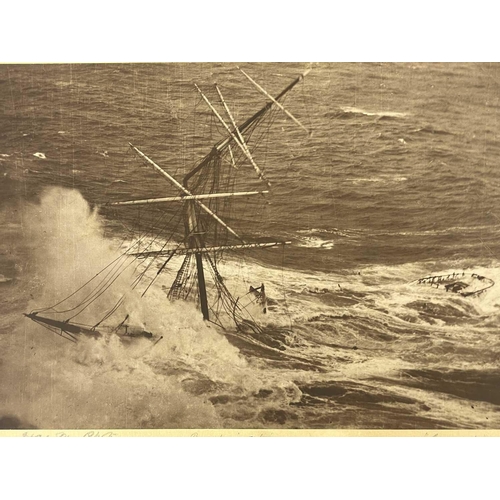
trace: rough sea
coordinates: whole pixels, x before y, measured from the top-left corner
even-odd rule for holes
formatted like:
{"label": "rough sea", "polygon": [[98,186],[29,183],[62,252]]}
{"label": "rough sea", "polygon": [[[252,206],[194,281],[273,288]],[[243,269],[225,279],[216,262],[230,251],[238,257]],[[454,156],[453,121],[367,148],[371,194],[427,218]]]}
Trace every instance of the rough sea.
{"label": "rough sea", "polygon": [[[500,429],[500,184],[497,164],[500,151],[500,68],[499,64],[453,63],[314,64],[311,73],[291,92],[284,105],[314,134],[310,137],[283,114],[270,127],[268,145],[256,158],[273,185],[255,220],[250,214],[233,223],[256,236],[292,240],[285,250],[250,251],[242,261],[231,255],[221,269],[229,284],[244,289],[265,282],[269,297],[268,332],[287,330],[286,350],[273,352],[241,344],[201,319],[193,304],[169,303],[160,280],[131,312],[137,321],[164,338],[155,345],[145,339],[125,346],[117,338],[68,342],[24,317],[23,313],[57,301],[78,287],[113,258],[133,226],[150,223],[146,211],[97,210],[101,202],[175,195],[156,173],[136,160],[128,147],[129,140],[179,179],[223,137],[193,85],[212,92],[217,81],[238,121],[248,118],[265,101],[233,64],[2,65],[0,73],[0,429],[170,429],[174,428],[267,429]],[[423,276],[456,272],[479,273],[497,284],[476,298],[412,283]],[[309,66],[305,64],[239,64],[273,95]]]}

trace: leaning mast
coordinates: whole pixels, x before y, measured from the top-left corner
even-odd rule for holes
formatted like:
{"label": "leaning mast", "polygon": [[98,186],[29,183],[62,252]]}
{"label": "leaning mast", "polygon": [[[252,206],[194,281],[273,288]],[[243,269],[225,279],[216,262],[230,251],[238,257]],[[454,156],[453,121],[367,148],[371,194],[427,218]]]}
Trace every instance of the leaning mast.
{"label": "leaning mast", "polygon": [[[200,306],[204,320],[210,320],[207,292],[203,262],[203,255],[213,251],[232,249],[266,247],[289,244],[289,241],[257,244],[248,244],[213,211],[202,202],[206,199],[264,194],[269,191],[257,191],[234,193],[218,193],[194,194],[190,187],[189,182],[193,176],[209,165],[214,156],[221,157],[223,152],[228,147],[233,166],[235,167],[233,154],[231,148],[231,142],[237,145],[243,154],[254,168],[259,178],[269,186],[271,185],[252,157],[243,135],[246,130],[275,105],[304,129],[302,124],[278,102],[288,92],[308,74],[310,70],[306,71],[289,84],[283,91],[274,98],[266,92],[242,70],[240,70],[256,87],[270,99],[263,107],[241,125],[237,125],[218,87],[216,89],[230,123],[226,122],[199,88],[195,85],[199,93],[228,133],[228,137],[217,143],[212,150],[200,163],[184,176],[182,184],[164,170],[130,142],[129,144],[133,151],[154,168],[182,192],[179,197],[162,198],[113,203],[109,205],[119,205],[142,204],[175,201],[181,201],[185,203],[185,251],[168,251],[170,257],[176,253],[185,255],[184,263],[179,270],[175,283],[180,277],[185,264],[192,254],[195,255],[198,291]],[[240,240],[241,244],[206,247],[204,232],[197,215],[197,208],[203,211],[235,237]],[[140,253],[145,257],[168,253],[160,251]]]}
{"label": "leaning mast", "polygon": [[[247,143],[250,139],[254,128],[272,107],[280,109],[298,125],[305,129],[299,121],[278,102],[289,91],[306,76],[309,70],[294,80],[274,98],[241,69],[242,74],[269,100],[262,108],[240,125],[237,125],[220,90],[216,85],[217,93],[227,116],[223,118],[197,86],[196,88],[229,135],[217,142],[201,162],[185,175],[181,183],[131,143],[129,144],[134,153],[171,183],[179,192],[177,196],[107,203],[102,206],[134,205],[176,202],[183,203],[184,237],[184,248],[166,249],[155,251],[133,252],[136,242],[121,257],[147,258],[161,256],[166,256],[156,275],[160,274],[174,255],[185,255],[184,260],[168,293],[169,298],[188,298],[194,286],[195,264],[197,287],[203,318],[209,320],[212,313],[217,324],[223,326],[219,314],[222,309],[231,314],[238,328],[242,323],[249,324],[243,317],[243,308],[227,289],[217,268],[218,257],[223,251],[256,248],[269,248],[289,244],[290,240],[254,243],[247,243],[218,215],[219,199],[268,194],[268,190],[236,192],[220,192],[221,181],[225,181],[228,186],[233,179],[233,171],[244,158],[251,164],[260,180],[270,185],[262,171],[254,161]],[[123,302],[123,295],[109,312],[94,325],[79,324],[71,321],[101,295],[117,278],[115,270],[109,278],[110,271],[95,289],[80,303],[71,309],[59,310],[55,308],[81,290],[104,270],[99,273],[72,294],[53,306],[25,314],[30,319],[72,341],[76,341],[76,335],[99,336],[104,331],[109,331],[109,327],[103,326],[98,330],[99,325],[113,314]],[[205,267],[211,273],[218,293],[217,302],[210,307],[208,303],[205,276],[204,262],[210,264]],[[38,314],[63,314],[72,312],[72,317],[62,321]],[[126,325],[124,336],[141,336],[149,338],[153,335],[143,330],[128,334]],[[265,310],[264,284],[259,288],[250,287],[250,292],[262,296]],[[129,318],[128,313],[124,320],[112,331],[117,332]],[[236,244],[228,242],[230,235],[240,241]],[[236,159],[233,150],[239,149],[242,156]],[[228,170],[222,175],[222,166]],[[191,259],[195,255],[195,263]]]}

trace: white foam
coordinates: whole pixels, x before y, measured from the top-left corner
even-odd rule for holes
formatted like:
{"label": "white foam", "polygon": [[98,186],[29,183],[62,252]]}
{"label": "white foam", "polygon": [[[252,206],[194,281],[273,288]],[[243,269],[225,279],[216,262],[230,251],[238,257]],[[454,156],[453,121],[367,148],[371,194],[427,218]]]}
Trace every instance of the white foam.
{"label": "white foam", "polygon": [[352,182],[353,184],[368,183],[382,183],[387,184],[400,182],[404,182],[408,180],[408,178],[404,176],[379,175],[381,176],[371,177],[350,178],[344,179],[348,182]]}
{"label": "white foam", "polygon": [[399,118],[408,116],[408,113],[401,112],[385,111],[367,111],[361,108],[346,106],[348,107],[341,107],[341,110],[347,113],[361,114],[366,116],[389,117]]}
{"label": "white foam", "polygon": [[313,248],[332,249],[335,244],[333,240],[324,240],[320,238],[312,236],[304,236],[306,237],[301,237],[298,243],[298,246],[308,248]]}
{"label": "white foam", "polygon": [[[1,372],[9,373],[8,380],[22,380],[26,388],[21,399],[16,396],[22,391],[0,391],[0,397],[6,396],[4,409],[39,427],[94,428],[129,428],[221,427],[221,422],[208,398],[220,383],[230,394],[252,394],[270,382],[264,380],[259,372],[249,368],[247,362],[221,332],[204,321],[192,303],[169,302],[162,285],[170,284],[175,271],[172,267],[170,273],[161,274],[155,287],[151,287],[144,297],[140,297],[143,288],[130,291],[130,273],[124,272],[111,288],[76,319],[80,322],[94,324],[114,305],[121,294],[125,293],[125,302],[114,318],[122,319],[128,313],[130,322],[144,327],[164,337],[155,345],[143,338],[127,348],[114,336],[96,339],[83,337],[76,346],[44,330],[29,320],[23,320],[24,336],[13,336],[13,341],[31,344],[37,357],[29,360],[21,354],[4,365]],[[91,210],[78,192],[53,187],[43,195],[41,205],[31,207],[26,217],[31,222],[25,228],[36,258],[31,263],[30,273],[40,275],[42,287],[35,292],[37,299],[32,308],[50,304],[71,292],[119,255],[109,240],[104,239],[99,217]],[[236,278],[225,268],[230,284]],[[297,391],[292,382],[287,382],[292,393]],[[22,368],[27,361],[30,367],[28,371]],[[40,385],[51,389],[39,391]],[[57,308],[70,307],[66,302]]]}

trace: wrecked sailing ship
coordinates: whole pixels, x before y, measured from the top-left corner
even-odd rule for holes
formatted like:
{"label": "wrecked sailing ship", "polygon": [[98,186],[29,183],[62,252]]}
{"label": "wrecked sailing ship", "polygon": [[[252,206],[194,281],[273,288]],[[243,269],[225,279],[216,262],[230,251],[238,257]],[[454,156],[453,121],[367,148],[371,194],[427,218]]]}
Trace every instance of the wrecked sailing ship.
{"label": "wrecked sailing ship", "polygon": [[[144,290],[142,296],[173,261],[181,255],[182,260],[167,294],[170,300],[195,300],[205,321],[226,329],[229,323],[239,333],[258,338],[263,329],[251,314],[248,304],[257,304],[264,315],[268,310],[265,285],[251,286],[244,297],[235,297],[228,289],[219,268],[226,252],[283,247],[291,241],[248,241],[235,231],[224,219],[231,214],[233,199],[264,196],[269,192],[270,184],[263,170],[256,163],[253,152],[266,136],[274,114],[282,112],[302,128],[308,130],[282,104],[284,98],[311,70],[306,71],[291,82],[274,98],[243,70],[238,68],[245,77],[267,100],[266,104],[243,123],[238,125],[219,87],[215,85],[221,113],[196,84],[196,88],[226,136],[214,145],[211,151],[179,181],[133,144],[129,143],[131,150],[146,165],[152,168],[177,190],[177,196],[105,203],[104,207],[118,207],[144,205],[164,206],[168,204],[180,204],[179,214],[183,230],[183,238],[175,243],[174,233],[162,243],[155,237],[146,245],[142,238],[131,244],[122,255],[73,293],[51,306],[37,309],[25,314],[28,318],[71,341],[76,342],[80,335],[96,337],[113,333],[124,339],[147,338],[157,342],[163,338],[138,326],[130,325],[128,313],[117,325],[110,319],[118,314],[125,299],[124,295],[101,317],[93,324],[77,323],[78,316],[105,293],[123,271],[131,265],[147,262],[132,283],[133,288],[144,282],[147,270],[156,265],[157,271]],[[251,169],[264,189],[234,191],[235,179],[247,175]],[[279,338],[265,342],[268,346],[283,348]],[[69,304],[78,296],[82,297],[75,303]]]}

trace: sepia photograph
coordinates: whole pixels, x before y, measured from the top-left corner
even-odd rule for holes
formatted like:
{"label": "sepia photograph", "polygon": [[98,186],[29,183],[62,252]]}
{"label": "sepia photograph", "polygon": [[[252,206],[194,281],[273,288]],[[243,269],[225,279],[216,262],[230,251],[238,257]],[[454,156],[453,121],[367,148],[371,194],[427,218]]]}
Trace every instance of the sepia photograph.
{"label": "sepia photograph", "polygon": [[500,341],[498,335],[500,295],[500,186],[496,165],[500,148],[500,64],[483,62],[317,62],[160,62],[152,63],[117,63],[1,64],[0,69],[1,120],[0,179],[0,428],[34,436],[40,431],[82,430],[102,435],[127,431],[204,430],[219,435],[308,432],[489,431],[500,429]]}
{"label": "sepia photograph", "polygon": [[0,67],[0,420],[2,490],[9,499],[49,494],[52,498],[267,498],[488,498],[495,492],[496,443],[499,432],[500,187],[498,179],[500,80],[495,19],[490,5],[480,1],[469,7],[433,2],[284,3],[280,2],[167,2],[62,4],[50,1],[5,4]]}

